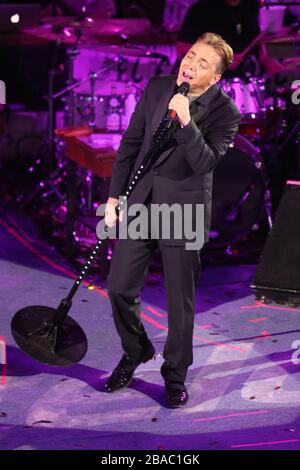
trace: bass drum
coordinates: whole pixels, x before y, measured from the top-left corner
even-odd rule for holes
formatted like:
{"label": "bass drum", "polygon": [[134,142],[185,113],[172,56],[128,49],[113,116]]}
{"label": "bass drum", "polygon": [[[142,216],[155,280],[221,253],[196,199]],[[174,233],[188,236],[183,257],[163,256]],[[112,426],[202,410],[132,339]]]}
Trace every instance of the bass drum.
{"label": "bass drum", "polygon": [[217,166],[214,172],[212,206],[212,215],[210,237],[210,244],[217,246],[228,246],[240,240],[245,236],[250,233],[261,217],[264,210],[265,183],[259,151],[247,140],[238,133],[233,144]]}

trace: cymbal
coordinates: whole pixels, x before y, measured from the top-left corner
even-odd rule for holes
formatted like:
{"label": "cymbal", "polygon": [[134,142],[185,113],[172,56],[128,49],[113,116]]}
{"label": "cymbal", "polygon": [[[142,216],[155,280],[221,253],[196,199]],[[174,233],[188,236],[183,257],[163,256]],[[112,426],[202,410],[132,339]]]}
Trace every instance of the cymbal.
{"label": "cymbal", "polygon": [[299,41],[300,39],[300,32],[293,34],[290,27],[285,27],[279,33],[268,35],[266,35],[264,40],[265,42],[270,44],[285,43],[292,43],[295,41]]}
{"label": "cymbal", "polygon": [[[104,45],[100,43],[92,46],[94,51],[108,55],[120,56],[143,57],[152,57],[152,55],[156,55],[152,51],[139,46],[129,45],[120,46],[120,45]],[[87,46],[88,49],[88,43]]]}
{"label": "cymbal", "polygon": [[[150,24],[149,20],[130,20],[125,19],[105,20],[94,20],[88,17],[80,21],[73,17],[62,17],[54,18],[45,18],[42,25],[36,27],[23,29],[23,32],[44,40],[60,42],[67,44],[91,45],[92,46],[101,44],[101,39],[118,38],[118,43],[121,35],[128,36],[132,36],[144,33],[150,28]],[[128,55],[139,55],[135,53],[128,51]]]}
{"label": "cymbal", "polygon": [[285,70],[294,70],[299,69],[300,65],[300,57],[289,57],[291,58],[284,59],[282,62],[283,68],[284,66]]}
{"label": "cymbal", "polygon": [[[87,39],[82,37],[79,28],[77,35],[75,30],[68,27],[63,27],[61,31],[53,31],[52,26],[53,25],[47,24],[41,26],[30,28],[23,29],[23,33],[48,41],[62,42],[62,43],[70,45],[78,43],[83,44],[88,44],[92,45],[91,38]],[[81,36],[79,40],[78,40],[78,36]],[[98,39],[96,42],[98,43]]]}
{"label": "cymbal", "polygon": [[67,26],[71,27],[74,26],[79,27],[83,30],[90,31],[99,36],[107,36],[123,34],[134,35],[139,34],[143,34],[149,30],[151,25],[150,21],[147,19],[99,19],[87,16],[87,17],[80,20],[73,16],[62,16],[58,17],[45,17],[41,20],[43,25],[60,26]]}
{"label": "cymbal", "polygon": [[106,36],[125,35],[132,36],[145,33],[150,31],[150,27],[151,23],[148,19],[105,19],[101,20],[99,19],[90,21],[86,20],[84,22],[84,29],[87,31],[92,31],[100,37]]}

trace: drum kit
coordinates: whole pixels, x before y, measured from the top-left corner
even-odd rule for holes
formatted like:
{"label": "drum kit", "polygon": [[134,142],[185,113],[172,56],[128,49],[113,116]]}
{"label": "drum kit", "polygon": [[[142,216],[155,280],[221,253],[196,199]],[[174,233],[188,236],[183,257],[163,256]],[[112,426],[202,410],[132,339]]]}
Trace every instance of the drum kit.
{"label": "drum kit", "polygon": [[[123,132],[127,126],[131,115],[142,91],[142,85],[126,80],[111,79],[107,73],[128,57],[141,58],[157,57],[162,55],[128,43],[128,38],[132,33],[140,35],[148,28],[147,20],[113,20],[93,21],[87,18],[78,24],[64,18],[54,18],[40,27],[27,30],[27,33],[46,39],[63,42],[68,46],[67,53],[68,86],[59,92],[49,94],[49,123],[53,123],[54,103],[57,99],[64,99],[64,125],[74,130],[72,136],[76,135],[76,130],[87,124],[96,132]],[[262,76],[246,76],[220,80],[220,85],[236,104],[242,116],[239,132],[232,147],[215,170],[212,212],[211,246],[227,248],[257,229],[263,217],[271,228],[272,222],[272,212],[268,173],[265,165],[264,148],[268,146],[274,135],[284,134],[286,127],[286,100],[276,92],[271,93],[266,78]],[[74,81],[74,61],[81,46],[88,46],[104,54],[116,57],[113,63],[96,71],[92,71],[80,80]],[[49,148],[55,149],[60,132],[54,136],[54,128],[50,128],[48,135]],[[245,57],[263,36],[261,32],[245,52]],[[25,199],[26,204],[39,194],[38,189]],[[65,172],[66,164],[62,157],[58,166]],[[49,167],[53,170],[54,155],[49,155],[50,162]],[[109,37],[111,44],[106,44]]]}
{"label": "drum kit", "polygon": [[266,88],[266,82],[265,78],[259,77],[249,77],[247,81],[237,77],[232,79],[221,81],[221,85],[226,93],[232,98],[240,111],[242,118],[239,131],[242,135],[255,141],[265,137],[271,132],[279,130],[284,124],[284,116],[286,109],[286,102],[280,97],[273,97],[268,95]]}
{"label": "drum kit", "polygon": [[[46,138],[47,156],[43,155],[46,171],[45,180],[33,190],[29,188],[19,196],[19,201],[26,207],[30,206],[33,201],[38,200],[42,190],[46,197],[49,192],[45,191],[45,186],[52,186],[57,177],[57,167],[62,175],[66,167],[66,161],[61,150],[64,142],[62,135],[77,136],[86,135],[86,126],[96,132],[105,132],[108,127],[109,113],[117,115],[120,125],[108,130],[122,131],[128,123],[130,116],[142,90],[138,85],[126,77],[122,80],[112,79],[109,73],[116,70],[128,57],[156,60],[155,54],[144,48],[128,44],[128,37],[144,34],[148,31],[150,24],[149,20],[93,20],[87,17],[80,20],[70,17],[52,17],[43,19],[43,25],[22,31],[44,41],[50,41],[60,48],[62,43],[66,48],[66,62],[65,67],[67,78],[67,86],[58,92],[54,92],[54,83],[55,77],[61,67],[56,64],[49,72],[49,91],[46,97],[48,105],[48,129]],[[76,59],[84,47],[92,47],[96,52],[105,57],[109,56],[110,60],[97,70],[91,68],[89,73],[78,80],[74,78],[74,69]],[[63,120],[60,124],[60,129],[55,129],[55,123],[57,116],[58,102],[63,108]],[[108,38],[111,44],[105,45]],[[63,132],[68,128],[70,132]],[[58,54],[54,52],[56,59]]]}
{"label": "drum kit", "polygon": [[285,100],[280,97],[273,97],[268,94],[266,88],[266,80],[262,77],[251,77],[243,80],[239,76],[231,79],[221,80],[220,85],[227,94],[233,99],[241,114],[241,121],[238,133],[233,144],[215,170],[214,176],[212,212],[212,226],[210,236],[212,246],[225,247],[228,253],[228,248],[258,228],[262,219],[265,215],[269,226],[271,229],[273,216],[269,183],[269,177],[264,156],[264,146],[268,146],[274,133],[278,135],[285,130],[285,117],[286,105]]}
{"label": "drum kit", "polygon": [[214,171],[214,178],[212,212],[211,247],[223,247],[227,253],[231,253],[230,247],[257,229],[267,221],[267,226],[271,228],[275,208],[272,203],[272,192],[274,188],[270,185],[271,173],[271,163],[275,158],[275,154],[279,159],[279,153],[284,151],[285,146],[291,141],[296,142],[296,134],[293,126],[292,130],[288,129],[287,123],[288,113],[288,103],[285,95],[289,95],[289,90],[283,88],[272,91],[266,78],[262,76],[254,77],[247,76],[221,80],[220,84],[224,91],[233,99],[241,114],[241,120],[238,134],[233,145]]}
{"label": "drum kit", "polygon": [[[76,126],[87,123],[95,129],[105,130],[109,103],[113,87],[118,98],[118,112],[124,114],[127,95],[132,93],[137,99],[141,91],[137,84],[126,77],[113,77],[107,73],[121,66],[128,58],[145,59],[161,59],[162,54],[157,54],[145,48],[129,43],[129,39],[133,39],[147,33],[150,26],[149,20],[145,19],[134,20],[128,19],[93,19],[85,16],[79,19],[71,17],[52,17],[43,19],[43,25],[23,30],[24,32],[37,38],[55,43],[59,48],[62,43],[66,46],[67,58],[66,66],[68,86],[54,95],[51,83],[51,72],[54,76],[56,71],[49,71],[49,91],[48,102],[53,105],[59,98],[65,102],[65,126]],[[95,54],[106,58],[109,65],[103,66],[97,70],[91,65],[89,73],[76,81],[74,67],[77,56],[84,50],[91,48]],[[53,122],[52,115],[48,121]]]}
{"label": "drum kit", "polygon": [[[227,246],[247,235],[257,224],[265,207],[270,227],[272,223],[272,215],[268,185],[268,178],[262,154],[262,144],[268,140],[270,134],[277,133],[283,125],[281,121],[281,113],[284,108],[284,102],[279,107],[277,101],[272,100],[266,91],[264,80],[260,78],[245,80],[237,78],[225,81],[221,84],[225,90],[234,100],[241,111],[242,119],[241,129],[229,151],[215,170],[211,237],[218,246]],[[103,241],[98,239],[90,255],[66,297],[62,299],[57,309],[39,305],[29,306],[18,311],[12,319],[12,334],[17,344],[28,354],[41,362],[61,366],[70,365],[80,361],[87,351],[87,339],[81,327],[69,315],[73,298],[99,252]],[[70,99],[68,103],[67,124],[74,127],[74,116],[79,107],[81,119],[86,119],[85,110],[86,108],[89,123],[102,125],[103,114],[101,109],[97,110],[97,102],[102,103],[107,95],[100,88],[98,93],[95,81],[105,71],[102,69],[79,82],[73,83],[73,58],[76,53],[74,49],[70,54],[69,75],[70,84],[65,89],[49,98],[50,102],[58,97],[67,95]],[[159,149],[160,141],[145,156],[134,177],[138,181],[142,176],[148,162]],[[77,89],[90,80],[90,93],[84,88]],[[131,181],[126,193],[130,195],[134,187]]]}

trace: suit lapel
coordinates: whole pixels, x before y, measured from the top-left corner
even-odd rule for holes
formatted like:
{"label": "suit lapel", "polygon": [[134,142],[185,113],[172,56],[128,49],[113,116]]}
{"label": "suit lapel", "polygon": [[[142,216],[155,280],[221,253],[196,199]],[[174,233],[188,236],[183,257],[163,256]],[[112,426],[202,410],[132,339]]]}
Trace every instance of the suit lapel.
{"label": "suit lapel", "polygon": [[161,120],[165,115],[167,111],[169,102],[174,94],[176,83],[171,86],[170,87],[166,93],[164,93],[158,103],[152,119],[151,126],[152,135],[159,124]]}
{"label": "suit lapel", "polygon": [[191,118],[193,119],[196,124],[201,120],[207,109],[207,106],[201,105],[194,102],[192,102],[190,109]]}
{"label": "suit lapel", "polygon": [[[206,111],[208,106],[201,105],[194,102],[192,102],[190,109],[191,118],[193,119],[196,124],[198,123],[205,113]],[[164,151],[163,151],[155,163],[154,166],[155,167],[159,165],[164,161],[166,160],[166,159],[174,149],[174,147],[172,147]]]}

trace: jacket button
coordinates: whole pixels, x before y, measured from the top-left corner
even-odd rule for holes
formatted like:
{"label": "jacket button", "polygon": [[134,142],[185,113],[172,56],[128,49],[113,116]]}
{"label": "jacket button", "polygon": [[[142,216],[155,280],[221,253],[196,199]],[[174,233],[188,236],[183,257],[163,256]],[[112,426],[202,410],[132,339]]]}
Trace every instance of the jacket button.
{"label": "jacket button", "polygon": [[160,174],[158,170],[155,170],[153,171],[154,175],[158,176]]}

